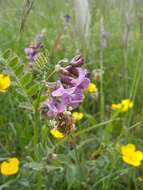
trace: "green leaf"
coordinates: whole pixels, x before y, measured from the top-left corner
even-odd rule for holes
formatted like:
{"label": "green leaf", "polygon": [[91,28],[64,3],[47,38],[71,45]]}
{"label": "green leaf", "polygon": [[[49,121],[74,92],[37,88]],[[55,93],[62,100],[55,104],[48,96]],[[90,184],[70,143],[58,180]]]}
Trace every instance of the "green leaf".
{"label": "green leaf", "polygon": [[93,125],[97,123],[95,117],[87,113],[85,113],[85,116],[88,121],[91,125]]}
{"label": "green leaf", "polygon": [[31,169],[35,170],[40,171],[44,169],[44,165],[41,163],[33,162],[28,163],[24,164],[23,168],[24,167],[27,169]]}
{"label": "green leaf", "polygon": [[4,59],[9,59],[9,58],[12,54],[12,50],[10,49],[6,49],[2,55]]}
{"label": "green leaf", "polygon": [[47,96],[40,96],[39,100],[37,97],[36,101],[35,99],[32,104],[34,108],[38,107],[36,106],[43,102],[47,99]]}
{"label": "green leaf", "polygon": [[19,64],[14,70],[16,76],[19,76],[23,74],[24,66],[23,64]]}
{"label": "green leaf", "polygon": [[9,63],[9,65],[12,69],[13,68],[18,64],[18,57],[16,56],[12,58],[11,59]]}
{"label": "green leaf", "polygon": [[32,87],[27,90],[28,97],[29,96],[34,96],[39,90],[39,84],[34,84]]}
{"label": "green leaf", "polygon": [[30,105],[26,102],[21,102],[23,103],[19,103],[19,108],[26,109],[24,110],[32,111],[32,109]]}
{"label": "green leaf", "polygon": [[44,55],[43,53],[39,53],[36,58],[35,63],[35,65],[37,65],[41,67],[45,65],[46,63],[47,65],[47,59]]}
{"label": "green leaf", "polygon": [[24,87],[26,87],[31,81],[31,77],[32,79],[31,73],[26,73],[22,78],[20,81],[21,85]]}
{"label": "green leaf", "polygon": [[77,182],[78,178],[78,171],[76,167],[77,166],[71,165],[70,164],[68,168],[67,166],[67,170],[66,179],[69,185],[70,185]]}

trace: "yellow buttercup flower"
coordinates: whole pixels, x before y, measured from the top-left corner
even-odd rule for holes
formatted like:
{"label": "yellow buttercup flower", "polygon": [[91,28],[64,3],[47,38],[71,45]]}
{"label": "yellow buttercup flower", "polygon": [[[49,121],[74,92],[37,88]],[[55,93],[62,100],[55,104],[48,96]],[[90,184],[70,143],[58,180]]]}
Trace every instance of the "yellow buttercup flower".
{"label": "yellow buttercup flower", "polygon": [[18,173],[19,169],[19,160],[16,158],[11,158],[6,161],[2,162],[2,164],[0,166],[0,170],[2,175],[7,176],[13,175],[17,173]]}
{"label": "yellow buttercup flower", "polygon": [[93,93],[97,92],[97,88],[95,84],[94,83],[90,83],[87,88],[87,91],[91,93]]}
{"label": "yellow buttercup flower", "polygon": [[9,75],[5,76],[2,74],[0,74],[0,92],[5,92],[10,85],[11,83],[10,76]]}
{"label": "yellow buttercup flower", "polygon": [[83,117],[83,113],[79,112],[74,112],[73,111],[72,116],[75,121],[80,121]]}
{"label": "yellow buttercup flower", "polygon": [[143,152],[142,152],[138,150],[136,152],[136,148],[135,145],[131,144],[126,144],[128,145],[123,145],[121,148],[122,158],[124,162],[131,165],[136,167],[140,165],[142,160],[143,160]]}
{"label": "yellow buttercup flower", "polygon": [[113,109],[111,110],[116,110],[120,112],[126,112],[133,107],[133,102],[128,99],[124,99],[126,100],[122,100],[121,103],[116,104],[112,104],[111,108]]}
{"label": "yellow buttercup flower", "polygon": [[50,132],[54,138],[60,139],[64,137],[64,136],[61,132],[56,129],[52,129]]}

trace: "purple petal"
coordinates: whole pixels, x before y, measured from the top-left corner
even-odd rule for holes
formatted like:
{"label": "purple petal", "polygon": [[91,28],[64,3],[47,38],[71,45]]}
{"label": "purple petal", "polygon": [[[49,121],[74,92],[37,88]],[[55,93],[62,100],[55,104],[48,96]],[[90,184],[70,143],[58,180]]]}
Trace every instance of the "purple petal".
{"label": "purple petal", "polygon": [[85,78],[79,85],[78,87],[82,89],[86,89],[88,86],[90,82],[91,81],[87,78]]}
{"label": "purple petal", "polygon": [[54,97],[58,97],[63,95],[64,94],[68,94],[68,95],[72,94],[75,90],[75,87],[66,89],[62,88],[64,87],[62,86],[56,90],[52,92],[52,96]]}

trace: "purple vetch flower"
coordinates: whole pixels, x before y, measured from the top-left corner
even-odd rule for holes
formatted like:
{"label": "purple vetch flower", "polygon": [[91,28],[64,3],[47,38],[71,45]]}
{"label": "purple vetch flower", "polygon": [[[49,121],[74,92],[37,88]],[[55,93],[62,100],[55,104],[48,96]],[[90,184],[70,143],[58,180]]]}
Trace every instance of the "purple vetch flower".
{"label": "purple vetch flower", "polygon": [[48,113],[47,113],[49,117],[56,117],[58,113],[59,114],[62,113],[66,110],[68,106],[71,106],[72,100],[72,96],[69,94],[62,92],[62,94],[60,93],[61,96],[60,97],[59,94],[59,92],[55,92],[55,94],[58,93],[57,95],[58,95],[58,96],[55,95],[56,96],[52,96],[50,97],[45,105],[47,105],[48,109]]}
{"label": "purple vetch flower", "polygon": [[58,87],[59,83],[58,81],[57,89],[55,89],[52,91],[50,96],[46,102],[44,103],[43,108],[47,107],[48,108],[48,112],[47,113],[49,117],[56,117],[58,113],[59,114],[62,113],[66,110],[67,106],[68,104],[69,106],[70,98],[70,94],[73,92],[74,88],[73,90],[65,89],[63,88],[62,83],[60,87],[59,86]]}
{"label": "purple vetch flower", "polygon": [[48,113],[47,111],[48,117],[52,117],[54,118],[59,114],[60,114],[67,110],[71,107],[73,109],[77,108],[83,101],[84,99],[84,91],[88,86],[90,82],[89,75],[89,74],[86,69],[81,68],[81,67],[84,63],[84,61],[82,57],[78,55],[74,58],[72,60],[67,67],[62,69],[59,71],[60,81],[57,81],[58,86],[57,84],[54,89],[53,87],[51,90],[50,96],[49,98],[44,105],[44,108],[47,107]]}
{"label": "purple vetch flower", "polygon": [[25,54],[27,55],[28,59],[31,64],[35,61],[36,57],[40,50],[41,48],[42,50],[43,46],[41,43],[37,43],[36,45],[33,45],[29,47],[24,49]]}
{"label": "purple vetch flower", "polygon": [[74,86],[75,86],[83,90],[87,88],[90,82],[89,78],[86,77],[87,72],[86,71],[86,70],[81,68],[77,68],[78,73],[78,77],[77,78],[73,78],[71,81],[71,82],[73,85]]}
{"label": "purple vetch flower", "polygon": [[[66,110],[65,108],[71,107],[74,108],[78,107],[81,102],[82,102],[84,98],[82,90],[79,88],[74,87],[65,89],[61,84],[61,87],[51,93],[51,95],[52,99],[57,100],[61,100],[57,103],[60,103],[60,106],[62,106],[62,108]],[[61,111],[62,110],[58,108],[58,112],[60,113]]]}
{"label": "purple vetch flower", "polygon": [[75,67],[71,68],[70,67],[69,72],[75,75],[74,76],[73,78],[70,74],[69,76],[65,75],[61,75],[61,81],[66,84],[67,84],[71,87],[73,87],[80,88],[84,90],[89,85],[90,81],[88,77],[88,74],[86,70],[79,67],[75,68],[73,68]]}
{"label": "purple vetch flower", "polygon": [[77,88],[71,96],[71,101],[69,107],[72,107],[74,110],[76,108],[83,102],[84,98],[83,91],[79,88]]}
{"label": "purple vetch flower", "polygon": [[63,97],[59,99],[57,98],[58,99],[51,97],[50,97],[46,103],[45,105],[47,105],[48,109],[48,113],[47,113],[49,118],[50,117],[53,118],[51,117],[56,117],[58,113],[63,113],[65,111],[66,107],[65,103],[64,105]]}
{"label": "purple vetch flower", "polygon": [[75,89],[75,87],[66,89],[62,86],[62,83],[61,86],[56,90],[51,93],[52,96],[54,97],[58,97],[63,95],[64,94],[70,95],[70,94],[74,93]]}
{"label": "purple vetch flower", "polygon": [[65,89],[61,83],[61,85],[60,87],[53,91],[52,90],[51,96],[47,104],[49,109],[48,114],[49,117],[54,116],[56,116],[56,114],[63,112],[69,107],[72,107],[73,109],[77,108],[80,104],[81,103],[83,102],[84,98],[83,91],[89,84],[90,80],[87,78],[86,77],[86,73],[83,69],[79,68],[77,68],[79,73],[79,76],[76,78],[71,79],[71,87],[66,88]]}

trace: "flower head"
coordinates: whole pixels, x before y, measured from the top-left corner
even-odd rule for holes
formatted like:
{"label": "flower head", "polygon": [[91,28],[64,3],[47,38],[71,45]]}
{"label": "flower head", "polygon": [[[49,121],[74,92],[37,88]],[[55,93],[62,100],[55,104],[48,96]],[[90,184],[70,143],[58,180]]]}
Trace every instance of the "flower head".
{"label": "flower head", "polygon": [[11,83],[10,76],[8,75],[4,76],[3,74],[0,74],[0,92],[5,92],[10,85]]}
{"label": "flower head", "polygon": [[75,121],[80,121],[83,117],[83,113],[79,112],[74,112],[73,111],[72,116]]}
{"label": "flower head", "polygon": [[51,129],[50,133],[51,133],[53,137],[59,139],[64,138],[64,135],[56,129]]}
{"label": "flower head", "polygon": [[131,108],[133,107],[133,102],[128,99],[124,99],[126,100],[122,100],[121,105],[122,103],[122,112],[126,112]]}
{"label": "flower head", "polygon": [[88,88],[87,86],[87,91],[91,93],[93,93],[97,92],[97,88],[95,84],[93,83],[89,83]]}
{"label": "flower head", "polygon": [[111,106],[112,110],[118,110],[118,111],[122,110],[122,104],[120,103],[118,104],[112,104],[112,108]]}
{"label": "flower head", "polygon": [[62,137],[71,133],[71,132],[75,130],[75,121],[78,120],[82,119],[82,114],[79,114],[77,118],[77,115],[75,120],[71,114],[69,114],[69,110],[72,110],[78,107],[83,102],[84,98],[84,91],[88,86],[90,82],[89,75],[89,74],[86,69],[80,67],[84,64],[84,62],[83,57],[79,55],[75,57],[69,62],[69,65],[65,67],[61,66],[63,62],[59,62],[60,66],[58,64],[58,69],[55,70],[59,73],[59,80],[55,83],[58,85],[56,85],[52,88],[51,88],[49,96],[47,100],[43,105],[41,108],[42,109],[44,114],[46,111],[47,116],[49,117],[51,121],[54,121],[55,125],[51,131],[51,134],[56,138],[64,138]]}
{"label": "flower head", "polygon": [[43,49],[43,45],[39,42],[40,43],[37,43],[33,45],[31,45],[31,46],[24,49],[24,51],[27,56],[30,63],[31,64],[33,64],[35,61],[37,57],[37,55],[39,52],[42,47]]}
{"label": "flower head", "polygon": [[111,106],[112,110],[116,110],[120,112],[126,112],[133,107],[133,102],[131,100],[127,99],[123,100],[122,99],[121,103],[116,104],[112,104],[112,108]]}
{"label": "flower head", "polygon": [[124,162],[128,164],[136,167],[140,165],[142,160],[143,160],[143,152],[137,150],[136,152],[136,148],[134,144],[126,144],[128,145],[123,145],[121,148],[122,158]]}
{"label": "flower head", "polygon": [[79,56],[74,57],[67,67],[66,68],[62,68],[62,66],[59,71],[60,77],[60,81],[58,81],[58,85],[53,88],[48,99],[44,105],[44,109],[46,104],[47,106],[47,114],[50,118],[53,117],[53,118],[62,113],[70,107],[74,109],[76,108],[83,102],[84,98],[84,91],[88,86],[90,82],[90,81],[87,75],[88,75],[87,70],[80,67],[84,62],[83,58],[82,57],[78,55]]}
{"label": "flower head", "polygon": [[18,173],[19,169],[19,160],[16,158],[11,158],[6,161],[2,162],[2,164],[0,166],[0,170],[2,175],[7,176],[13,175],[17,173]]}

